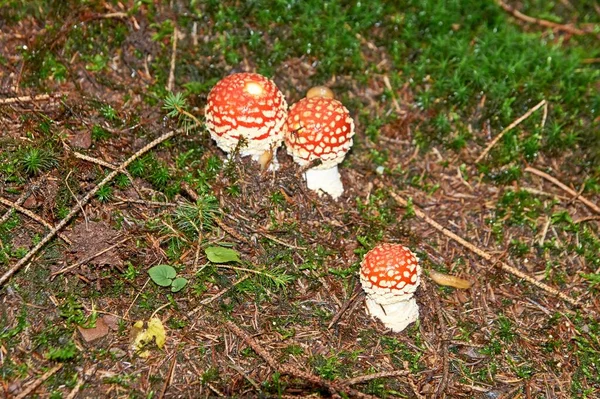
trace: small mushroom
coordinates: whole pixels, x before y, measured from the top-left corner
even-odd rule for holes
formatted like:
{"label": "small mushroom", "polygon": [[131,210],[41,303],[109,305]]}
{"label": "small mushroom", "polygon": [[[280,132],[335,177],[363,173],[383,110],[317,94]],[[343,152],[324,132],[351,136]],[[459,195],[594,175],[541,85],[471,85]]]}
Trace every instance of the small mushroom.
{"label": "small mushroom", "polygon": [[418,319],[419,311],[414,294],[420,282],[421,269],[417,256],[403,245],[385,243],[377,246],[366,254],[361,264],[360,279],[362,287],[366,294],[366,304],[368,312],[371,316],[380,320],[388,328],[395,332],[401,332],[411,323]]}
{"label": "small mushroom", "polygon": [[353,143],[354,129],[354,122],[345,106],[340,102],[328,96],[331,90],[316,89],[308,90],[312,97],[307,97],[294,104],[289,111],[285,139],[287,151],[299,165],[304,166],[315,160],[319,159],[321,164],[307,170],[304,175],[308,188],[314,191],[327,193],[334,199],[339,198],[343,192],[343,186],[337,165],[342,162]]}
{"label": "small mushroom", "polygon": [[205,110],[205,116],[207,129],[219,148],[230,154],[235,150],[241,139],[245,139],[245,145],[240,148],[240,156],[250,156],[264,167],[274,158],[273,154],[283,141],[285,125],[287,114],[287,104],[285,98],[273,81],[259,74],[253,73],[237,73],[226,77],[217,83],[209,93]]}
{"label": "small mushroom", "polygon": [[335,97],[333,91],[329,88],[325,86],[316,86],[309,89],[306,94],[306,98],[320,97],[334,99]]}

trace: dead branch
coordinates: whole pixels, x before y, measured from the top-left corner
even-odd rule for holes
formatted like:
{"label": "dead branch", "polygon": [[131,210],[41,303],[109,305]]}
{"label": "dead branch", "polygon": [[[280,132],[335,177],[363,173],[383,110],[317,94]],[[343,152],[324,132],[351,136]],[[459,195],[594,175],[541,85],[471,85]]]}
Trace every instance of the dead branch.
{"label": "dead branch", "polygon": [[338,392],[354,397],[367,399],[375,399],[375,397],[368,395],[349,387],[345,383],[341,383],[332,381],[328,381],[318,376],[301,370],[292,365],[279,363],[251,337],[234,323],[230,321],[226,321],[225,326],[232,332],[241,339],[249,346],[273,369],[282,374],[288,375],[327,389],[333,395],[337,395]]}
{"label": "dead branch", "polygon": [[359,283],[356,283],[353,292],[353,294],[350,299],[345,302],[340,308],[338,312],[333,317],[327,328],[330,329],[337,323],[348,309],[356,302],[361,301],[364,297],[364,292],[361,287]]}
{"label": "dead branch", "polygon": [[525,171],[536,175],[552,183],[566,192],[574,198],[580,201],[593,211],[598,214],[600,214],[600,208],[594,203],[587,199],[552,176],[533,167],[527,166],[525,169]]}
{"label": "dead branch", "polygon": [[[84,160],[102,166],[106,167],[110,169],[115,170],[119,167],[103,160],[96,158],[77,152],[72,152],[76,158]],[[142,194],[137,187],[133,178],[131,174],[126,169],[122,171],[130,181],[134,189],[138,195],[140,199],[144,199]]]}
{"label": "dead branch", "polygon": [[[54,226],[31,211],[18,205],[18,204],[1,197],[0,198],[0,203],[23,214],[27,216],[33,220],[41,224],[50,230],[54,229]],[[58,236],[69,245],[73,243],[66,236],[61,233],[58,233]]]}
{"label": "dead branch", "polygon": [[25,398],[46,380],[55,373],[62,368],[62,364],[59,364],[54,367],[45,373],[36,380],[26,388],[18,395],[13,399],[23,399]]}
{"label": "dead branch", "polygon": [[368,382],[374,380],[374,379],[387,378],[406,376],[410,373],[408,370],[396,370],[392,371],[381,372],[357,377],[356,377],[342,381],[346,385],[354,385]]}
{"label": "dead branch", "polygon": [[77,206],[74,206],[66,217],[53,229],[33,248],[22,258],[0,277],[0,288],[9,280],[11,276],[19,270],[33,258],[39,251],[43,247],[81,211],[79,205],[83,206],[89,202],[98,191],[126,168],[135,160],[159,144],[173,137],[178,134],[186,131],[188,129],[180,128],[166,133],[159,137],[142,148],[125,161],[115,170],[110,173],[90,191],[86,195]]}
{"label": "dead branch", "polygon": [[448,331],[444,317],[442,313],[442,309],[439,298],[431,285],[427,284],[429,286],[429,290],[434,306],[435,312],[436,312],[439,324],[439,335],[442,347],[443,366],[442,367],[442,377],[436,390],[433,397],[435,399],[445,396],[445,392],[448,384],[449,368],[448,334]]}
{"label": "dead branch", "polygon": [[172,381],[173,377],[173,372],[176,365],[177,356],[174,352],[169,368],[164,384],[160,393],[158,397],[158,399],[163,399],[165,396],[167,390]]}
{"label": "dead branch", "polygon": [[[38,189],[41,185],[45,177],[41,177],[32,184],[27,189],[23,191],[19,197],[15,202],[16,205],[22,205],[32,193]],[[8,211],[5,212],[0,219],[0,224],[1,224],[7,221],[15,210],[12,206]]]}
{"label": "dead branch", "polygon": [[0,99],[0,105],[4,105],[16,103],[27,102],[31,102],[42,101],[52,99],[64,95],[64,93],[59,92],[52,94],[43,94],[32,96],[23,96],[15,97]]}
{"label": "dead branch", "polygon": [[179,32],[177,28],[175,28],[172,37],[172,52],[170,66],[168,81],[166,89],[172,93],[175,81],[176,56],[177,50],[177,43]]}
{"label": "dead branch", "polygon": [[513,16],[518,19],[525,22],[542,26],[560,31],[566,32],[575,35],[584,35],[593,32],[587,32],[578,28],[574,27],[570,25],[565,25],[552,22],[547,20],[531,17],[522,13],[514,8],[505,3],[501,0],[497,0],[498,5]]}
{"label": "dead branch", "polygon": [[542,100],[537,104],[520,117],[514,121],[508,126],[504,129],[492,140],[481,154],[475,161],[475,163],[479,163],[489,152],[494,145],[509,131],[517,126],[530,116],[534,112],[538,109],[546,104],[546,100]]}
{"label": "dead branch", "polygon": [[[574,306],[579,307],[581,306],[579,302],[556,289],[538,281],[534,278],[509,265],[504,262],[497,260],[489,253],[477,247],[444,227],[429,217],[420,209],[412,204],[412,208],[416,216],[422,219],[431,226],[446,236],[488,261],[495,265],[499,265],[502,270],[529,283],[534,286]],[[407,201],[399,195],[390,190],[390,194],[399,205],[406,207],[409,205]]]}

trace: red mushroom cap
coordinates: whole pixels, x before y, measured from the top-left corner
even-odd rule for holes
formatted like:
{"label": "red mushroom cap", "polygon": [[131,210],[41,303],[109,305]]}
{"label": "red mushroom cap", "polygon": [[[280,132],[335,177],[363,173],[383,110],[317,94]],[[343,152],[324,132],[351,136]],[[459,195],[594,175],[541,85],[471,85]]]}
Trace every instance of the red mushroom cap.
{"label": "red mushroom cap", "polygon": [[288,153],[293,156],[295,161],[302,165],[318,158],[322,159],[322,164],[316,168],[323,169],[329,169],[342,162],[346,154],[353,143],[354,123],[348,111],[341,102],[334,99],[322,97],[303,98],[292,106],[288,114],[285,141]]}
{"label": "red mushroom cap", "polygon": [[255,73],[237,73],[226,77],[217,83],[209,93],[205,110],[206,125],[212,137],[220,148],[229,153],[234,150],[242,136],[248,141],[247,147],[241,149],[242,155],[260,155],[273,147],[279,146],[283,139],[287,109],[287,104],[283,95],[272,80]]}
{"label": "red mushroom cap", "polygon": [[361,264],[360,274],[360,278],[363,288],[369,297],[381,304],[387,304],[409,299],[415,291],[420,282],[420,276],[421,270],[417,256],[404,246],[399,244],[393,244],[385,243],[377,246],[366,254]]}

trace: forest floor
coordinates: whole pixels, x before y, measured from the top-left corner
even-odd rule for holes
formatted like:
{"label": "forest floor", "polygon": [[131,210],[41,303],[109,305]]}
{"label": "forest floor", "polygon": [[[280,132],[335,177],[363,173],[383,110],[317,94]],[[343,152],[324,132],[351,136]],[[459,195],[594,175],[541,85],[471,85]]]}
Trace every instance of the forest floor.
{"label": "forest floor", "polygon": [[[0,4],[0,397],[14,398],[378,397],[383,398],[600,398],[600,128],[600,9],[595,1],[490,2],[417,0],[356,2],[275,0],[186,2],[2,0]],[[247,157],[227,163],[202,124],[204,104],[212,85],[230,73],[258,72],[272,78],[292,105],[312,86],[329,85],[350,111],[357,125],[354,146],[340,167],[345,193],[336,201],[307,190],[298,167],[282,148],[277,172],[264,172]],[[402,243],[419,256],[423,270],[422,283],[416,294],[421,319],[395,334],[368,316],[357,273],[364,254],[381,242]],[[166,264],[180,279],[159,286],[148,270]],[[439,273],[471,282],[467,290],[439,284]]]}

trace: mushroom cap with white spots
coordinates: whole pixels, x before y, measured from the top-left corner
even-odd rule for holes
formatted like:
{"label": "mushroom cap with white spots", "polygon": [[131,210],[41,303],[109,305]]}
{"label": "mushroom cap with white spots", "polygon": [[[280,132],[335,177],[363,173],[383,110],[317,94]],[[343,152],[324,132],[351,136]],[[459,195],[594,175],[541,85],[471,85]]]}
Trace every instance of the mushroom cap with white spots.
{"label": "mushroom cap with white spots", "polygon": [[407,248],[399,244],[393,244],[385,243],[377,246],[366,254],[361,264],[360,275],[361,284],[368,297],[381,305],[390,304],[410,299],[413,295],[420,283],[421,268],[417,256]]}
{"label": "mushroom cap with white spots", "polygon": [[315,169],[329,169],[342,162],[353,143],[354,127],[354,122],[345,106],[340,102],[334,99],[322,97],[303,98],[290,108],[287,120],[287,126],[285,138],[285,142],[288,153],[293,156],[295,162],[303,166],[314,159],[321,159],[322,163]]}
{"label": "mushroom cap with white spots", "polygon": [[253,73],[237,73],[226,77],[220,81],[213,87],[208,96],[205,111],[206,126],[211,136],[222,150],[228,153],[233,151],[242,137],[246,139],[248,145],[240,149],[241,156],[260,155],[269,150],[278,147],[283,140],[287,110],[287,103],[283,95],[273,81],[259,74]]}

